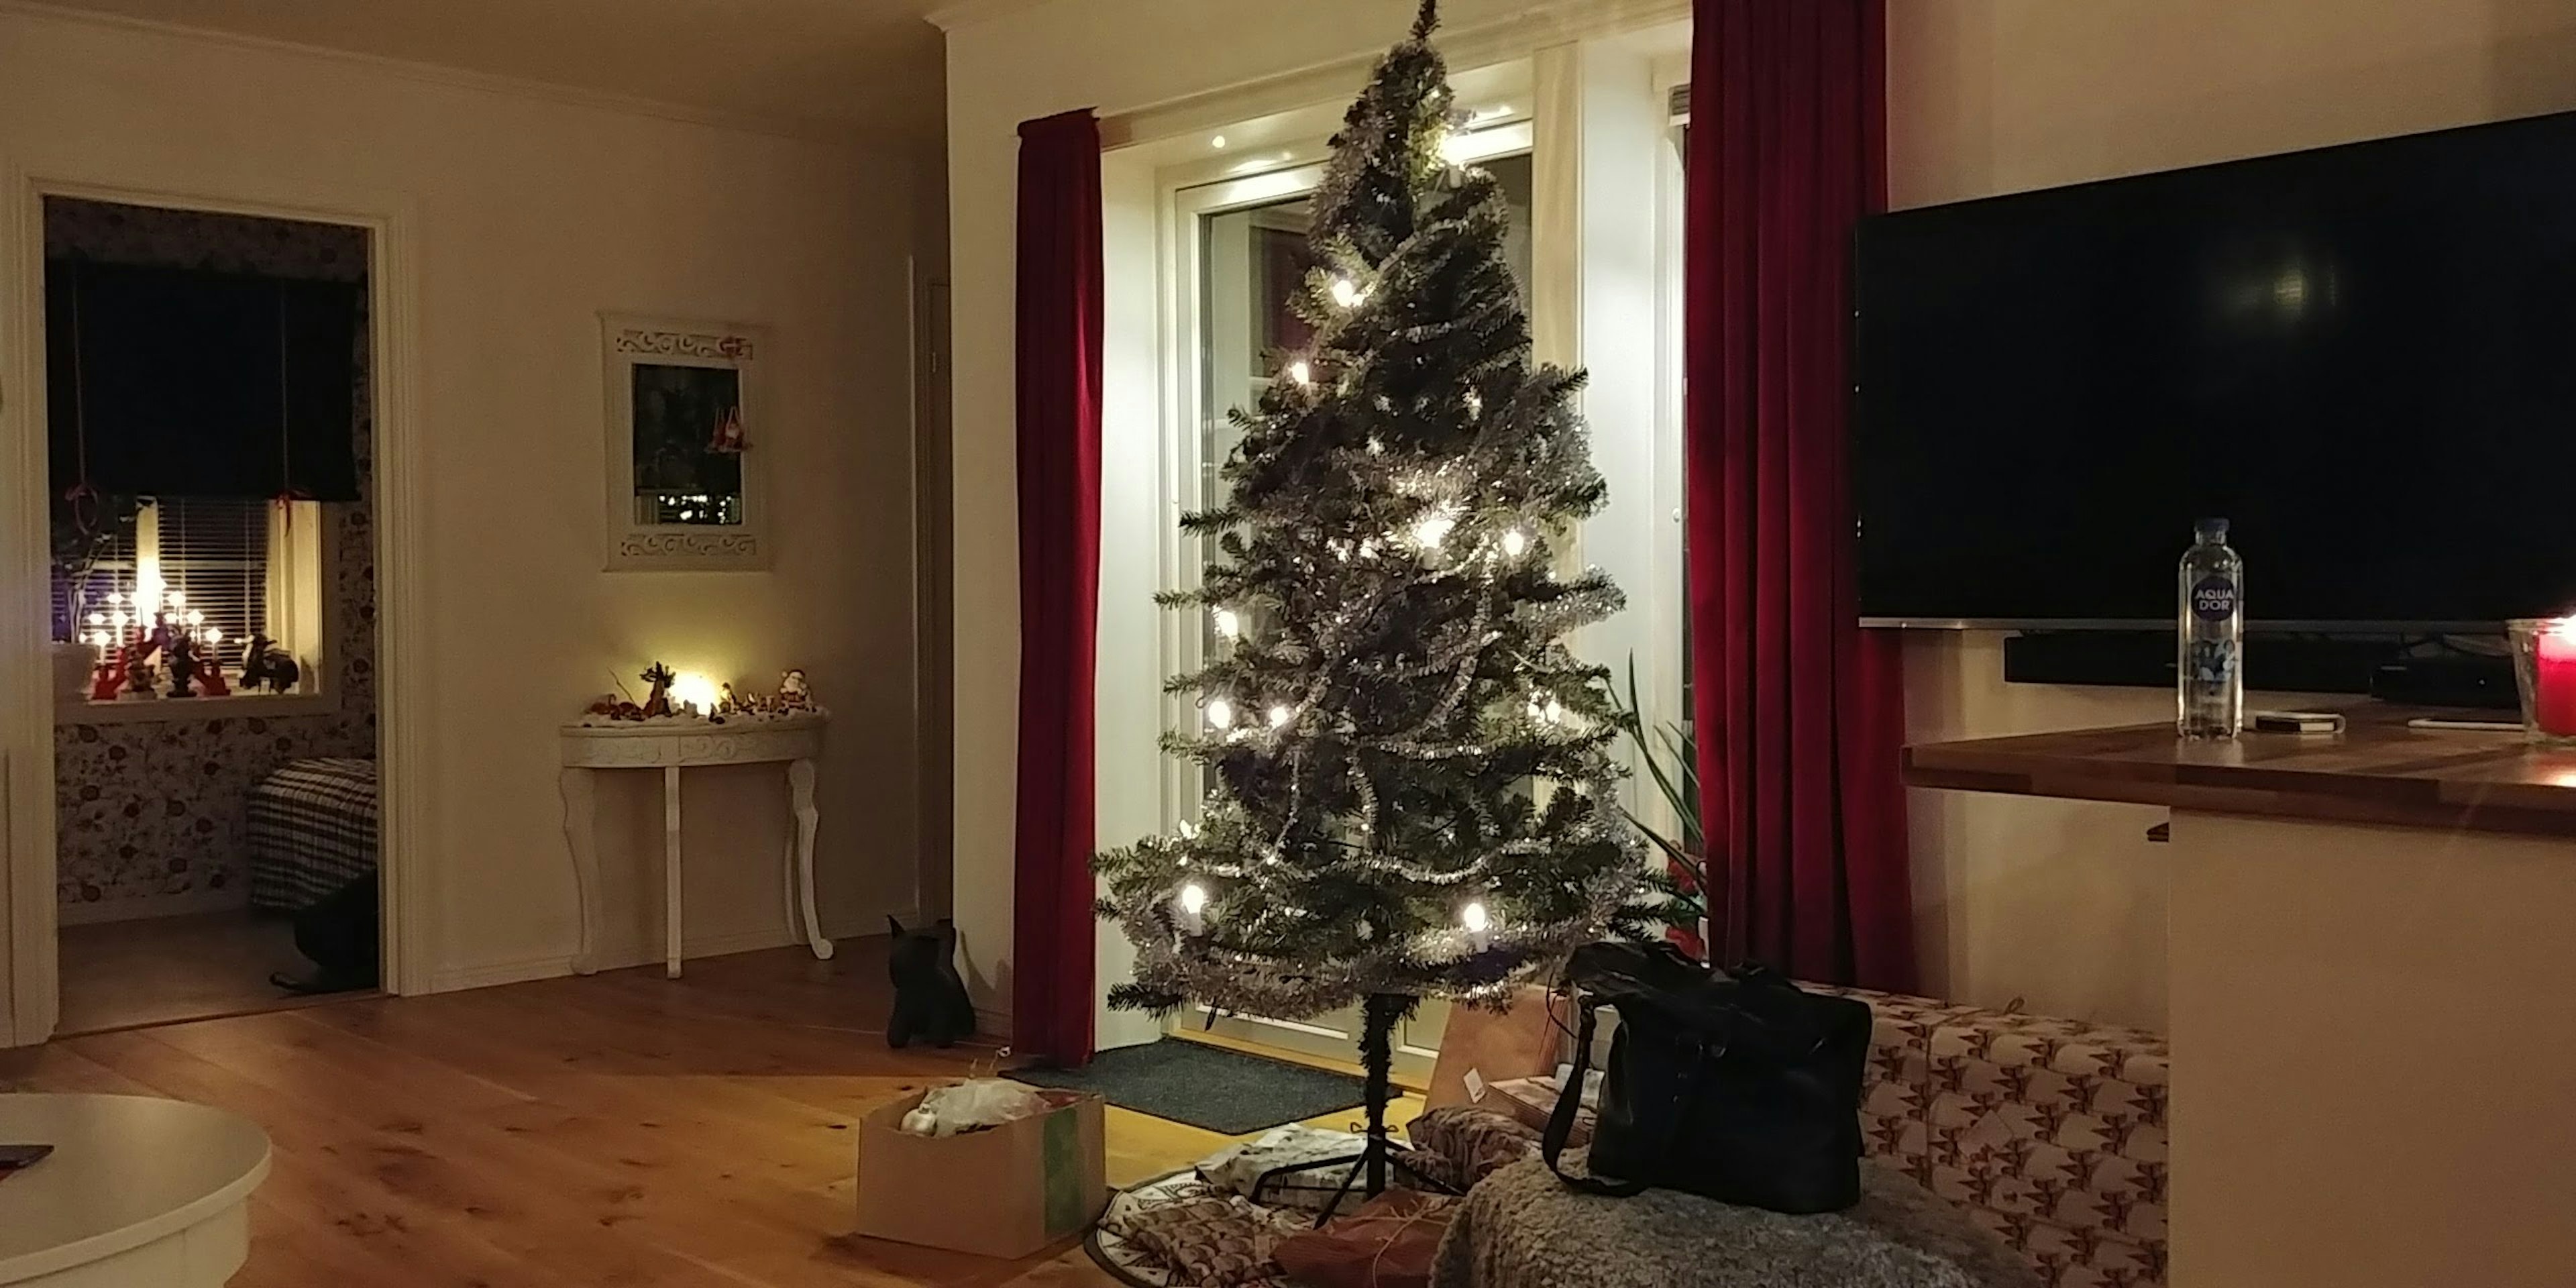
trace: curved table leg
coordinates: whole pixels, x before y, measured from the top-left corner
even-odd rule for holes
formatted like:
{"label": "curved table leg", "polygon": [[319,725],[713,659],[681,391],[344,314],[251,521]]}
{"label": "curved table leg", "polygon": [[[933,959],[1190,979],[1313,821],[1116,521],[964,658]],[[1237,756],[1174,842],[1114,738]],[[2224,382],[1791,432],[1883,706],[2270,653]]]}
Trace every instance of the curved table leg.
{"label": "curved table leg", "polygon": [[666,978],[680,978],[682,970],[681,768],[667,765],[664,774],[664,810],[665,832],[664,862],[666,941]]}
{"label": "curved table leg", "polygon": [[569,767],[560,771],[559,786],[564,813],[563,825],[577,886],[579,937],[572,968],[578,974],[590,974],[596,969],[593,956],[599,882],[594,834],[595,770]]}
{"label": "curved table leg", "polygon": [[831,959],[835,946],[824,934],[817,911],[814,875],[814,853],[820,815],[814,797],[816,775],[815,762],[809,758],[794,760],[788,768],[796,826],[795,845],[798,871],[797,879],[807,940],[817,959]]}

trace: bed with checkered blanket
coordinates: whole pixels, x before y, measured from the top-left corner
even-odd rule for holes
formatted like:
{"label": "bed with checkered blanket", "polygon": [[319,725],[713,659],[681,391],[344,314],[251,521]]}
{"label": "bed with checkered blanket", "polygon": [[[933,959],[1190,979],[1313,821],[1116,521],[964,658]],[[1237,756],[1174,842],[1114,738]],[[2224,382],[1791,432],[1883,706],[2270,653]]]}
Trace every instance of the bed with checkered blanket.
{"label": "bed with checkered blanket", "polygon": [[378,786],[376,762],[368,759],[327,758],[293,761],[271,774],[252,792],[248,806],[247,837],[253,907],[286,912],[300,911],[358,878],[375,872],[378,862]]}

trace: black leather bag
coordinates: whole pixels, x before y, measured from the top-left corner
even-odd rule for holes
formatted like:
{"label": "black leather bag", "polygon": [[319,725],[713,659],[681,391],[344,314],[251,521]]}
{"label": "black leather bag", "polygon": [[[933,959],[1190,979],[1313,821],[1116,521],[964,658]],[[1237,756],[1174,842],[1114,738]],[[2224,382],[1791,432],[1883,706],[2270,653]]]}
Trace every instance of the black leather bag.
{"label": "black leather bag", "polygon": [[1599,1099],[1587,1177],[1557,1172],[1569,1185],[1597,1193],[1629,1196],[1651,1186],[1683,1190],[1729,1203],[1788,1213],[1836,1212],[1858,1202],[1862,1144],[1857,1114],[1873,1022],[1866,1003],[1805,992],[1775,972],[1754,966],[1714,974],[1667,944],[1600,943],[1577,950],[1566,971],[1581,1018],[1575,1064],[1543,1137],[1545,1159],[1555,1169],[1574,1123],[1590,1061],[1597,1006],[1611,1007],[1618,1016]]}

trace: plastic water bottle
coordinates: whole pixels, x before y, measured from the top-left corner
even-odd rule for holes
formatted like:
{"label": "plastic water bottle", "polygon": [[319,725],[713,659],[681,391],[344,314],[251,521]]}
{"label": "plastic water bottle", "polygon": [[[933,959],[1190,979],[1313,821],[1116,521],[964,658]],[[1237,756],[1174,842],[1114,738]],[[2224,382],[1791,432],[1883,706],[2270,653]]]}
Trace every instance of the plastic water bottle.
{"label": "plastic water bottle", "polygon": [[2195,525],[2196,542],[2182,558],[2179,571],[2178,729],[2183,739],[2235,739],[2243,724],[2243,641],[2242,560],[2226,543],[2228,524],[2225,519],[2203,519]]}

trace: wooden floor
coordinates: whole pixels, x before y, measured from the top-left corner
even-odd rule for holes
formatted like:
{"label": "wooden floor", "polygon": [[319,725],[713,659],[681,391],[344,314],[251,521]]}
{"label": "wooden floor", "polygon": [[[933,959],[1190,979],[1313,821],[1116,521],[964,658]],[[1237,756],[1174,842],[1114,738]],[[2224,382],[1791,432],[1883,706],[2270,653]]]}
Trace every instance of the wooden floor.
{"label": "wooden floor", "polygon": [[[884,1047],[884,940],[851,940],[831,963],[794,948],[691,962],[683,981],[663,981],[658,967],[422,998],[353,1000],[293,1010],[65,1039],[37,1050],[0,1054],[0,1087],[164,1095],[228,1107],[260,1121],[275,1142],[275,1169],[255,1198],[252,1256],[233,1288],[815,1288],[857,1285],[1099,1285],[1111,1283],[1078,1251],[1010,1263],[851,1237],[857,1120],[872,1106],[932,1081],[993,1070],[993,1049],[895,1052]],[[1113,1108],[1108,1119],[1109,1180],[1124,1184],[1192,1163],[1229,1138]]]}
{"label": "wooden floor", "polygon": [[293,945],[291,921],[283,917],[256,917],[245,910],[61,927],[59,954],[61,1012],[56,1032],[66,1035],[245,1013],[307,1004],[270,984],[270,974],[281,971],[301,976],[312,968]]}

